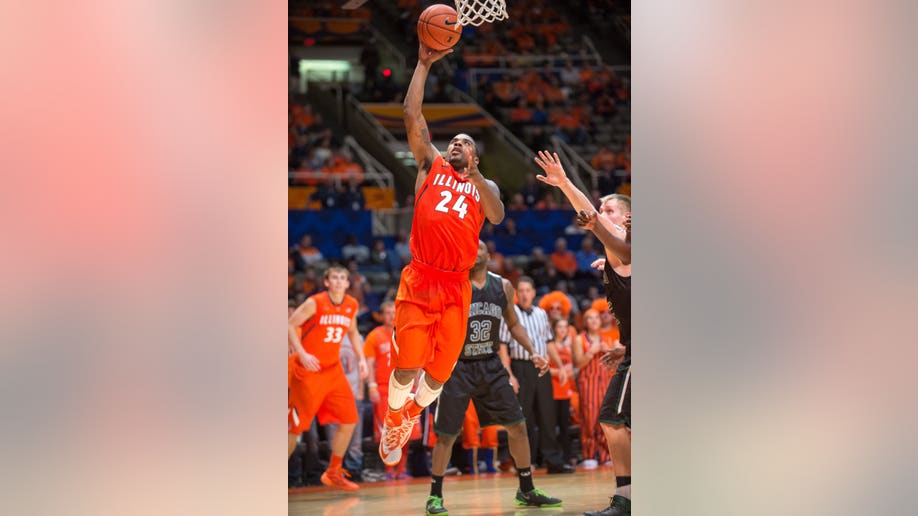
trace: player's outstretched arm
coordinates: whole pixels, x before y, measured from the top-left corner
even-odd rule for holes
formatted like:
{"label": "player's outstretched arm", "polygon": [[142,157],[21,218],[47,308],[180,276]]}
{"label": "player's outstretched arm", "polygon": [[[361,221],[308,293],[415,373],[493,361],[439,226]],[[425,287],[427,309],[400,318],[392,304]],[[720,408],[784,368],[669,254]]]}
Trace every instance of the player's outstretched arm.
{"label": "player's outstretched arm", "polygon": [[408,142],[415,159],[418,164],[418,176],[416,180],[416,191],[423,182],[433,162],[439,153],[430,140],[430,136],[427,124],[422,112],[422,106],[424,95],[424,88],[430,68],[435,61],[452,52],[452,50],[434,51],[420,43],[419,48],[419,58],[406,94],[403,106],[403,116],[406,127]]}
{"label": "player's outstretched arm", "polygon": [[552,154],[547,151],[539,151],[538,155],[534,158],[536,163],[543,169],[545,175],[537,175],[536,178],[540,181],[547,184],[558,187],[569,201],[576,211],[591,209],[592,210],[596,209],[588,197],[576,187],[568,177],[561,164],[557,153]]}
{"label": "player's outstretched arm", "polygon": [[593,232],[603,245],[607,253],[611,252],[620,260],[623,265],[629,265],[631,262],[631,247],[630,238],[620,237],[612,232],[606,225],[598,223],[598,213],[593,210],[581,210],[578,214],[576,219],[577,225]]}
{"label": "player's outstretched arm", "polygon": [[288,319],[288,342],[298,354],[301,362],[306,369],[315,372],[320,370],[320,364],[317,358],[305,351],[296,330],[316,313],[316,304],[314,299],[308,298],[305,302],[300,305],[291,315]]}
{"label": "player's outstretched arm", "polygon": [[[545,358],[535,352],[534,348],[525,329],[519,321],[515,309],[509,301],[503,312],[503,316],[510,334],[516,342],[520,344],[530,355],[534,364],[539,370],[539,376],[543,375],[548,371],[550,364]],[[507,297],[508,301],[513,299],[515,292],[513,287],[508,280],[502,279],[504,290]]]}
{"label": "player's outstretched arm", "polygon": [[[596,209],[591,200],[572,183],[564,170],[557,153],[551,154],[546,151],[539,151],[539,155],[535,159],[536,163],[543,169],[546,175],[536,175],[537,179],[547,184],[560,188],[575,210],[579,213],[583,211],[595,211]],[[600,217],[595,226],[604,228],[609,234],[613,234],[614,229],[612,223]]]}

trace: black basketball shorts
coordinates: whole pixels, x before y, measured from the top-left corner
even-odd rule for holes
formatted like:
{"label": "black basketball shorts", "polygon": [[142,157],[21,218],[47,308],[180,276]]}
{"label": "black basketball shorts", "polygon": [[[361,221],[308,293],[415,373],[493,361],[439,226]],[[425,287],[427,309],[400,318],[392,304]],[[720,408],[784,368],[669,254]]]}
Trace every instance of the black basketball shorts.
{"label": "black basketball shorts", "polygon": [[434,430],[437,435],[452,437],[461,434],[464,418],[470,398],[474,404],[481,427],[496,425],[510,426],[525,420],[521,407],[510,383],[509,375],[496,355],[490,358],[478,360],[459,360],[449,379],[444,385],[438,403],[434,421]]}
{"label": "black basketball shorts", "polygon": [[599,415],[599,421],[606,423],[617,425],[623,424],[631,428],[631,408],[630,404],[631,384],[631,359],[629,355],[619,365],[609,384],[603,399]]}

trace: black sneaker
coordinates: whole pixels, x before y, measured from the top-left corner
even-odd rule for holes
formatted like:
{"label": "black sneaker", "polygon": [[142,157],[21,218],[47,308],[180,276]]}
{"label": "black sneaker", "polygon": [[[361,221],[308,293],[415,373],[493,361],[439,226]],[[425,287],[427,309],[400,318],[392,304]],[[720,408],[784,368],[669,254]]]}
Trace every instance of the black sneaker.
{"label": "black sneaker", "polygon": [[443,498],[435,496],[429,496],[427,500],[426,509],[426,516],[448,516],[448,511],[444,508],[443,503]]}
{"label": "black sneaker", "polygon": [[610,500],[610,506],[600,511],[583,512],[584,516],[630,516],[631,512],[631,500],[619,495],[615,495]]}
{"label": "black sneaker", "polygon": [[525,494],[518,488],[515,499],[515,505],[520,506],[549,507],[560,507],[562,503],[561,499],[550,497],[544,492],[537,488]]}

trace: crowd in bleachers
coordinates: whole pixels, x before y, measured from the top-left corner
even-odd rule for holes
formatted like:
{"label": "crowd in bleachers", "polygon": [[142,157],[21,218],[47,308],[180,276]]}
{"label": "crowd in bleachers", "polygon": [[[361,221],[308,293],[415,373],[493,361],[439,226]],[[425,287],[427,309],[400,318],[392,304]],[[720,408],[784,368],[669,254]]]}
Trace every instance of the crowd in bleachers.
{"label": "crowd in bleachers", "polygon": [[323,124],[321,114],[315,113],[309,105],[290,104],[288,111],[288,184],[292,186],[316,186],[316,191],[311,195],[311,200],[315,201],[324,209],[342,209],[360,210],[364,209],[365,201],[361,186],[364,181],[364,168],[355,161],[348,148],[342,145],[339,139],[332,129]]}

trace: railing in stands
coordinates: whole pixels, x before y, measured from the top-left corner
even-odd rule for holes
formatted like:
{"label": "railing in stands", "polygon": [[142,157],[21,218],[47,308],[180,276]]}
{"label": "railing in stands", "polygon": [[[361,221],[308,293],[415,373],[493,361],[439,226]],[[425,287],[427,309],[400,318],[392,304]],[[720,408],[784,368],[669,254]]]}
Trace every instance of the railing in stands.
{"label": "railing in stands", "polygon": [[394,189],[394,175],[384,166],[371,155],[362,148],[352,136],[349,135],[344,138],[344,145],[350,149],[354,155],[359,157],[364,163],[366,179],[374,182],[378,186],[391,189]]}
{"label": "railing in stands", "polygon": [[376,236],[390,236],[398,234],[399,231],[409,232],[411,225],[414,210],[413,207],[401,207],[390,209],[381,209],[373,210],[372,217],[373,234]]}
{"label": "railing in stands", "polygon": [[[555,153],[557,152],[567,173],[578,187],[585,193],[589,193],[590,190],[598,188],[598,173],[576,152],[565,142],[560,138],[552,135],[551,139]],[[585,171],[589,176],[591,188],[587,188],[581,176]]]}
{"label": "railing in stands", "polygon": [[393,148],[397,148],[400,144],[388,129],[382,126],[377,119],[363,108],[358,100],[353,95],[347,95],[346,102],[353,108],[353,112],[357,113],[371,125],[377,134],[377,136]]}
{"label": "railing in stands", "polygon": [[592,41],[587,35],[583,35],[582,40],[583,44],[587,47],[592,54],[594,60],[596,65],[603,65],[602,58]]}

